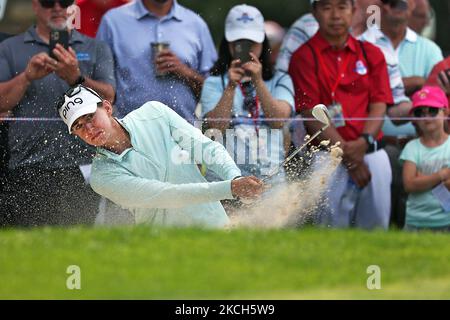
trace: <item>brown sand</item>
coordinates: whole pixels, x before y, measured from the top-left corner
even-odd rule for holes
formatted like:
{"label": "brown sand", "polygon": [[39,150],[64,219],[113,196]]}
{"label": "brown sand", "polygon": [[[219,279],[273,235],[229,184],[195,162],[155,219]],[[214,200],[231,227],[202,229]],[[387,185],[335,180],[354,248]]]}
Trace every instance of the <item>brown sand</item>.
{"label": "brown sand", "polygon": [[[328,148],[329,152],[324,155],[325,159],[329,164],[316,170],[307,178],[296,182],[290,183],[280,186],[273,186],[273,190],[266,196],[246,207],[237,211],[231,218],[231,222],[230,227],[273,228],[279,228],[302,224],[315,213],[322,196],[328,185],[328,180],[341,161],[343,152],[339,145],[335,145]],[[315,153],[320,150],[313,146],[310,150],[311,153]],[[330,141],[322,143],[322,146],[328,146]]]}

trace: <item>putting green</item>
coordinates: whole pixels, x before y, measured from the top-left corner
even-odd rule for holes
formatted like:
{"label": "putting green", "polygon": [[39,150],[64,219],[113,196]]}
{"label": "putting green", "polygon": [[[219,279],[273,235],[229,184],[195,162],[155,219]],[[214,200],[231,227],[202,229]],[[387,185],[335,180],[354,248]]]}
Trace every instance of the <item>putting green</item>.
{"label": "putting green", "polygon": [[[337,298],[341,299],[430,298],[450,298],[450,234],[418,234],[399,232],[368,232],[353,230],[304,229],[300,230],[255,230],[209,231],[194,229],[153,229],[142,227],[94,228],[14,230],[0,230],[0,298],[7,299],[29,298],[60,299],[72,298],[177,299],[320,299]],[[366,269],[372,264],[380,267],[381,290],[369,290],[366,283],[369,276]],[[66,281],[72,275],[66,273],[69,265],[79,266],[81,290],[67,290]]]}

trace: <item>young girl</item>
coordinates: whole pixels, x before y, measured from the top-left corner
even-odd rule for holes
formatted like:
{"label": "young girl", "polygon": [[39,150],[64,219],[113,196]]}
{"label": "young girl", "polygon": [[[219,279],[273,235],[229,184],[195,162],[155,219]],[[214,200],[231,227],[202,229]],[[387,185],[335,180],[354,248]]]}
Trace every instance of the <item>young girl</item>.
{"label": "young girl", "polygon": [[409,195],[407,202],[405,230],[437,230],[450,231],[450,207],[444,203],[450,199],[450,139],[445,130],[445,121],[448,114],[448,101],[444,92],[438,87],[427,86],[413,95],[413,106],[411,113],[417,118],[424,118],[414,121],[419,129],[419,138],[411,141],[407,144],[399,158],[403,162],[403,177],[405,190]]}
{"label": "young girl", "polygon": [[264,18],[257,8],[245,5],[239,5],[232,8],[228,14],[225,24],[225,37],[220,45],[218,61],[211,71],[212,76],[206,79],[201,96],[202,113],[209,128],[221,130],[227,140],[227,148],[234,158],[243,174],[263,177],[284,160],[283,134],[282,129],[285,123],[285,119],[290,117],[294,111],[293,83],[289,75],[281,72],[274,72],[270,59],[270,47],[264,29]]}

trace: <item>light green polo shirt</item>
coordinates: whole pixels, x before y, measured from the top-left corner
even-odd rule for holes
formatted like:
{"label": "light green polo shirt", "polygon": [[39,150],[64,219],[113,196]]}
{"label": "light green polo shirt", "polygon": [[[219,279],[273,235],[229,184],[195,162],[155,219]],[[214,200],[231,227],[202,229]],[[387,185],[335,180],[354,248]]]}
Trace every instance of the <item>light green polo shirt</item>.
{"label": "light green polo shirt", "polygon": [[[132,147],[119,155],[103,149],[99,148],[93,162],[91,184],[95,191],[135,214],[136,223],[179,226],[225,227],[229,220],[219,200],[232,199],[231,188],[231,180],[242,174],[222,145],[209,139],[170,108],[159,102],[153,101],[145,104],[119,121],[130,135]],[[206,161],[211,169],[225,181],[207,183],[196,165]]]}

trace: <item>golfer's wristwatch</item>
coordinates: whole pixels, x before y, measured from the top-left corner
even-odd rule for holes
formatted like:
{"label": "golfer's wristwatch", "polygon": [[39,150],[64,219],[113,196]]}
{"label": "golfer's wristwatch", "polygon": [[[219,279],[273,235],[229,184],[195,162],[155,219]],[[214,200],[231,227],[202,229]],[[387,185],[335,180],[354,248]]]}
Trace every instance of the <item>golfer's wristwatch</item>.
{"label": "golfer's wristwatch", "polygon": [[367,133],[364,133],[360,136],[362,136],[368,145],[367,153],[371,153],[377,151],[378,145],[377,141],[372,135]]}

